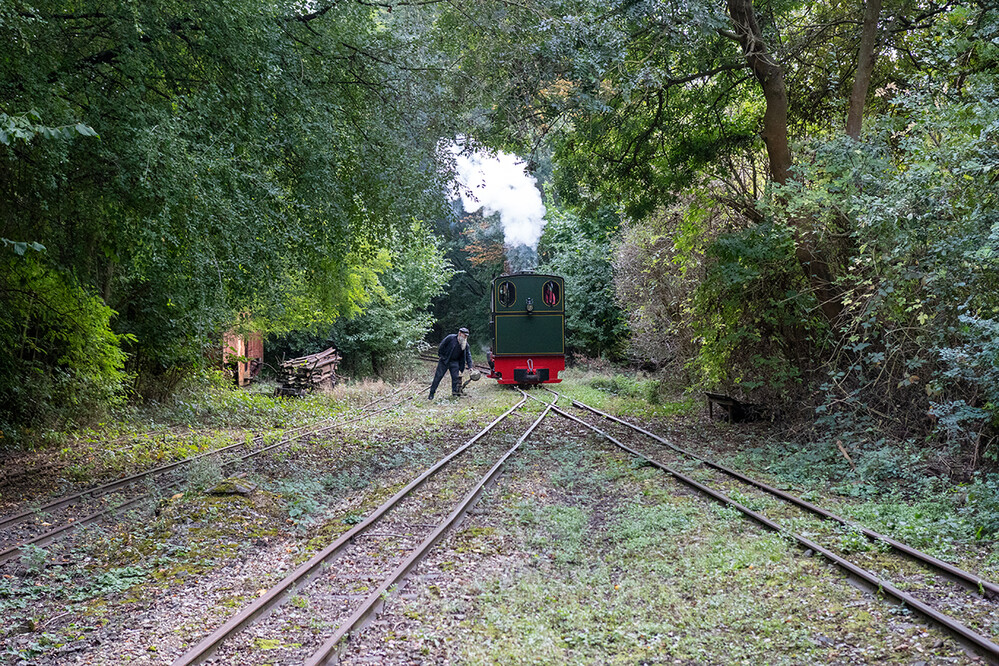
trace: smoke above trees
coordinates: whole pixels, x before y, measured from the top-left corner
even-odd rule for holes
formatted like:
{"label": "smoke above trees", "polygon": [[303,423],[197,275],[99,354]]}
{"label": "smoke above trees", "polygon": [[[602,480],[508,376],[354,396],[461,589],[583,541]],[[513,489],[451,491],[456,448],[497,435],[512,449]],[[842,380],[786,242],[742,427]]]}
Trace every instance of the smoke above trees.
{"label": "smoke above trees", "polygon": [[535,178],[528,173],[526,162],[517,156],[499,151],[492,153],[479,150],[468,152],[457,145],[452,149],[455,155],[456,191],[464,210],[474,213],[481,210],[485,216],[498,215],[503,232],[506,256],[512,270],[525,270],[537,265],[537,245],[544,227],[546,210]]}

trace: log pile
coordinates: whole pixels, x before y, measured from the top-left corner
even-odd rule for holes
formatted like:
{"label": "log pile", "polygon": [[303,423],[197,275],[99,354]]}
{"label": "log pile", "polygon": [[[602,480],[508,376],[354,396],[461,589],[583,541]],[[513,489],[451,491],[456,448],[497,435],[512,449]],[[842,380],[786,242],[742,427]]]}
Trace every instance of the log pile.
{"label": "log pile", "polygon": [[276,395],[301,397],[318,388],[331,388],[337,384],[338,378],[336,371],[338,364],[342,357],[338,354],[335,348],[331,347],[319,353],[287,360],[280,363],[278,377],[281,385],[276,391]]}

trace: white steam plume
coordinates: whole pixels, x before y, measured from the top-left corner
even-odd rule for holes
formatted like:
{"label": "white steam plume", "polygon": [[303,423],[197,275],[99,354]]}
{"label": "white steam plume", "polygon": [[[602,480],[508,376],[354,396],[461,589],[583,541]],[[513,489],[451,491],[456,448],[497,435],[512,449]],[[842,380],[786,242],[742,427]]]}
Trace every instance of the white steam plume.
{"label": "white steam plume", "polygon": [[452,150],[456,156],[457,190],[466,211],[475,212],[482,208],[487,215],[499,212],[506,245],[512,247],[524,245],[535,251],[543,229],[546,210],[534,178],[526,173],[526,163],[515,155],[498,152],[494,155],[480,151],[469,154],[461,153],[461,146],[454,146]]}

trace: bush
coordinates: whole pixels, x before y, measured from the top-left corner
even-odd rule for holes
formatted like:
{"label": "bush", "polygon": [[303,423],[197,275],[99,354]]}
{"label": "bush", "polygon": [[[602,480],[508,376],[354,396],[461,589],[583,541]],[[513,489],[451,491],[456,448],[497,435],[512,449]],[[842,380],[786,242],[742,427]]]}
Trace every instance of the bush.
{"label": "bush", "polygon": [[976,539],[989,539],[999,535],[999,477],[993,476],[988,477],[976,476],[973,482],[967,486],[967,504],[962,509],[974,527]]}
{"label": "bush", "polygon": [[617,395],[641,399],[653,405],[661,404],[664,391],[664,382],[653,379],[634,379],[619,375],[608,377],[597,377],[590,381],[591,387]]}
{"label": "bush", "polygon": [[628,334],[627,323],[624,313],[618,304],[614,288],[613,266],[612,262],[618,218],[605,212],[588,218],[552,207],[549,211],[549,219],[538,248],[543,261],[535,271],[559,275],[565,278],[565,327],[566,347],[567,353],[608,358],[614,360],[623,358]]}
{"label": "bush", "polygon": [[994,104],[995,90],[981,89],[982,96],[943,101],[914,93],[898,97],[899,117],[885,119],[862,145],[845,138],[810,143],[795,182],[785,191],[787,207],[776,215],[814,218],[828,256],[836,258],[843,309],[835,347],[827,365],[827,380],[820,388],[823,400],[819,414],[852,414],[900,441],[917,437],[951,459],[951,466],[960,477],[998,455],[990,446],[999,422],[999,218],[995,213],[997,201],[993,174],[998,162],[999,111]]}
{"label": "bush", "polygon": [[129,376],[124,370],[125,356],[120,344],[131,337],[114,334],[110,326],[115,313],[98,297],[88,292],[71,275],[49,268],[39,256],[44,248],[18,255],[17,247],[7,243],[0,250],[0,308],[5,314],[0,320],[0,345],[5,350],[0,359],[0,430],[15,439],[24,428],[53,426],[97,418],[123,402]]}
{"label": "bush", "polygon": [[719,235],[705,250],[706,275],[694,292],[690,304],[691,327],[699,343],[698,354],[689,362],[701,386],[750,393],[762,388],[761,395],[786,394],[796,388],[810,368],[810,359],[825,338],[827,327],[816,312],[815,301],[794,255],[794,231],[788,226],[777,223],[765,223]]}
{"label": "bush", "polygon": [[756,223],[701,200],[710,198],[707,193],[702,197],[687,197],[682,204],[644,222],[628,222],[614,262],[617,291],[634,333],[629,354],[675,376],[681,376],[698,388],[748,395],[757,401],[797,392],[827,334],[828,326],[816,315],[815,301],[795,258],[793,229],[776,221]]}

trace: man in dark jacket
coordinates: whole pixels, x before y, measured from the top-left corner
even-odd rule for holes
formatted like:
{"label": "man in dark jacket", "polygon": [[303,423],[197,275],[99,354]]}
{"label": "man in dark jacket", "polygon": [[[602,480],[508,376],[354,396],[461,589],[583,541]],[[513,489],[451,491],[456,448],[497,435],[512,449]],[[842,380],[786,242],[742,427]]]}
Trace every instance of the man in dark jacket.
{"label": "man in dark jacket", "polygon": [[438,355],[439,361],[433,381],[430,388],[429,399],[433,399],[436,391],[445,373],[450,372],[452,383],[452,395],[457,396],[461,394],[461,379],[460,374],[467,367],[472,370],[472,360],[467,340],[469,332],[467,328],[461,327],[457,334],[450,334],[443,339],[438,348]]}

